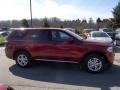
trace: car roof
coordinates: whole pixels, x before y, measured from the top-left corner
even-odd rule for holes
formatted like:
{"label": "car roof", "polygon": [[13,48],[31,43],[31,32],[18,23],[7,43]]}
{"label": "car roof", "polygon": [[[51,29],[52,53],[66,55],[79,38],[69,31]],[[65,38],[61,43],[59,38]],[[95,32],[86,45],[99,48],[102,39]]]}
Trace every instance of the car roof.
{"label": "car roof", "polygon": [[83,29],[83,31],[94,31],[96,30],[91,28],[89,29]]}
{"label": "car roof", "polygon": [[99,30],[103,29],[101,30],[106,29],[110,29],[108,28],[99,28]]}
{"label": "car roof", "polygon": [[92,29],[83,29],[83,33],[86,32],[86,33],[90,33],[91,31],[95,31],[97,30],[90,28]]}
{"label": "car roof", "polygon": [[92,31],[89,33],[98,33],[96,32],[101,33],[105,33],[107,32],[99,31]]}
{"label": "car roof", "polygon": [[21,30],[19,31],[31,30],[61,30],[65,31],[65,29],[57,28],[11,28],[12,31],[15,31],[13,30],[17,31]]}
{"label": "car roof", "polygon": [[92,28],[86,28],[83,30],[95,30]]}

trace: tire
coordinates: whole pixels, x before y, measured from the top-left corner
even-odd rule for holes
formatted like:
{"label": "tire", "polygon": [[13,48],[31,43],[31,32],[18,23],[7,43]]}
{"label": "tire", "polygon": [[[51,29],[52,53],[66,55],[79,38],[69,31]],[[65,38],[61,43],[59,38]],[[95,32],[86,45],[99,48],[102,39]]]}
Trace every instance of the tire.
{"label": "tire", "polygon": [[106,66],[104,58],[100,55],[98,54],[92,54],[88,55],[85,59],[85,60],[83,65],[85,66],[83,66],[87,72],[94,73],[99,73],[103,71],[105,68],[105,64]]}
{"label": "tire", "polygon": [[19,52],[17,52],[15,56],[16,64],[21,67],[23,68],[27,67],[31,65],[31,57],[27,52],[21,51]]}

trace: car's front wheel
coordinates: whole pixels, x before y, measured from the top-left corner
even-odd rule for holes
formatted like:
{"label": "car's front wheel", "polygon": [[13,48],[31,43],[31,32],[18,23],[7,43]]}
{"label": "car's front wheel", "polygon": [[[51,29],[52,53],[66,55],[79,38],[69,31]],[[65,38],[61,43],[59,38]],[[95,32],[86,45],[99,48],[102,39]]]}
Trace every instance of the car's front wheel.
{"label": "car's front wheel", "polygon": [[95,54],[92,54],[88,55],[85,59],[84,66],[86,70],[87,71],[93,73],[98,73],[104,70],[105,65],[105,61],[103,57],[101,55]]}
{"label": "car's front wheel", "polygon": [[24,52],[17,52],[17,54],[15,56],[16,64],[21,67],[26,67],[30,65],[31,63],[30,55],[28,53]]}

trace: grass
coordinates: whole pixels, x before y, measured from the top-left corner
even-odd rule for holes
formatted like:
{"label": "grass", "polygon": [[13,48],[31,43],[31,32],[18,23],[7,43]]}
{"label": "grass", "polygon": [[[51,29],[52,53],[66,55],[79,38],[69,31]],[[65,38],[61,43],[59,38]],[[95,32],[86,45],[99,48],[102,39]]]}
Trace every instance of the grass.
{"label": "grass", "polygon": [[5,41],[5,36],[4,38],[1,34],[0,37],[0,44],[3,44]]}

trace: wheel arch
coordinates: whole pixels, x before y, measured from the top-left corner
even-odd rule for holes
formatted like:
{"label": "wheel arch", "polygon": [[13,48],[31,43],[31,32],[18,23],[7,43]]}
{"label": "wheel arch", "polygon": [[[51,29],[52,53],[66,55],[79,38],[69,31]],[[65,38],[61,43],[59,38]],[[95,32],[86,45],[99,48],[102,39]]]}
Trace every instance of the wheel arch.
{"label": "wheel arch", "polygon": [[99,55],[103,57],[106,63],[108,63],[107,57],[106,57],[104,53],[96,51],[92,51],[87,53],[82,57],[81,62],[83,63],[85,59],[88,55],[95,54]]}
{"label": "wheel arch", "polygon": [[13,58],[15,61],[15,57],[18,52],[25,52],[31,56],[32,59],[32,55],[25,49],[21,48],[17,49],[16,49],[13,54]]}

